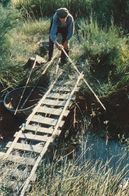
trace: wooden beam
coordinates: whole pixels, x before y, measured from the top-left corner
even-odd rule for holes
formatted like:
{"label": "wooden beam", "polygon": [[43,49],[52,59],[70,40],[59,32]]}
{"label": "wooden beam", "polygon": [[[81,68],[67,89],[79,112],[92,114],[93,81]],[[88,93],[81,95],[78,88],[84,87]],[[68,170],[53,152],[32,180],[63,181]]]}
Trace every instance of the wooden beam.
{"label": "wooden beam", "polygon": [[55,93],[57,92],[53,93],[50,93],[47,97],[51,98],[60,99],[64,99],[64,100],[69,98],[69,93],[65,94]]}
{"label": "wooden beam", "polygon": [[[62,112],[62,108],[58,108],[48,107],[44,105],[45,106],[40,106],[37,112],[41,113],[54,115],[59,116],[60,116],[61,112]],[[64,116],[67,116],[70,111],[68,110],[67,109],[64,113]]]}
{"label": "wooden beam", "polygon": [[35,159],[28,157],[21,156],[15,155],[10,154],[8,157],[4,158],[5,154],[6,153],[2,153],[2,155],[0,151],[0,159],[3,159],[4,161],[7,160],[8,161],[17,163],[21,165],[28,165],[33,166],[35,163]]}
{"label": "wooden beam", "polygon": [[39,132],[37,133],[43,133],[52,134],[52,133],[54,129],[53,127],[45,128],[47,127],[42,127],[38,125],[30,125],[30,124],[26,126],[25,129],[26,130],[32,131],[33,132],[37,132],[35,133]]}
{"label": "wooden beam", "polygon": [[[40,153],[42,151],[43,147],[41,144],[41,147],[38,143],[38,145],[34,145],[21,143],[15,143],[15,146],[14,144],[13,149],[21,150],[22,151],[26,151]],[[9,143],[5,146],[9,148],[11,147],[9,146],[11,146],[13,142],[7,142]]]}
{"label": "wooden beam", "polygon": [[[24,139],[36,141],[42,141],[40,142],[44,141],[44,142],[48,140],[49,138],[47,135],[43,136],[38,135],[30,133],[21,133],[19,136],[19,138]],[[15,134],[15,138],[17,135],[17,131]]]}
{"label": "wooden beam", "polygon": [[[55,126],[57,122],[57,119],[52,118],[44,117],[40,115],[34,115],[31,122],[35,122],[48,125],[53,126]],[[63,120],[60,124],[61,127],[64,123],[64,122]]]}
{"label": "wooden beam", "polygon": [[42,105],[55,106],[64,106],[66,102],[66,100],[62,101],[56,100],[58,99],[54,100],[46,98],[43,102]]}

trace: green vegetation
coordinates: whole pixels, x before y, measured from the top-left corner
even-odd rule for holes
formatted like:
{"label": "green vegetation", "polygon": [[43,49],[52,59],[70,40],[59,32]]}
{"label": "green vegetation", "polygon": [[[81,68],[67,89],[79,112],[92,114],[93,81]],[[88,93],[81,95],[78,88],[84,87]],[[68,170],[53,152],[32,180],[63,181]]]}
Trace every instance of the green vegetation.
{"label": "green vegetation", "polygon": [[[86,58],[87,62],[88,60],[88,66],[89,66],[93,76],[100,82],[101,82],[101,87],[100,85],[96,85],[97,91],[101,96],[104,95],[108,96],[108,94],[112,93],[110,92],[116,90],[116,89],[128,84],[129,80],[129,74],[128,76],[129,66],[129,52],[128,37],[122,35],[120,30],[113,25],[109,28],[107,29],[103,29],[99,27],[96,21],[94,22],[91,18],[90,22],[81,21],[79,25],[79,30],[80,40],[83,52],[82,56],[84,57],[84,62]],[[86,74],[87,70],[87,66],[81,68],[85,71]],[[103,87],[104,85],[104,88],[106,84],[106,86],[108,86],[106,93]]]}
{"label": "green vegetation", "polygon": [[[55,154],[53,163],[43,164],[41,165],[38,171],[39,179],[33,186],[33,187],[30,193],[28,193],[28,196],[32,196],[39,195],[37,196],[48,195],[69,195],[73,196],[76,195],[80,196],[85,195],[95,195],[99,196],[104,195],[112,195],[117,196],[122,195],[120,196],[128,195],[129,191],[127,187],[126,188],[122,188],[122,180],[125,175],[126,165],[121,171],[119,167],[120,166],[117,166],[115,172],[109,167],[108,166],[111,160],[108,161],[104,164],[99,160],[94,163],[90,162],[92,161],[85,160],[83,164],[83,157],[87,150],[88,149],[83,149],[84,151],[77,159],[73,158],[74,159],[69,160],[68,156],[62,157],[57,159]],[[71,156],[75,157],[75,153],[71,153]],[[122,159],[119,161],[122,162]]]}
{"label": "green vegetation", "polygon": [[[18,86],[22,80],[27,80],[28,72],[23,66],[30,57],[34,57],[38,54],[46,58],[46,53],[47,47],[42,45],[43,51],[38,43],[42,40],[47,43],[48,39],[48,34],[50,22],[50,17],[58,7],[68,7],[76,20],[76,29],[75,34],[70,43],[72,47],[71,46],[70,56],[77,66],[79,70],[84,72],[85,77],[96,93],[102,100],[107,107],[107,113],[105,114],[95,101],[93,97],[91,97],[90,106],[91,108],[88,117],[96,122],[102,121],[101,125],[98,129],[105,129],[105,132],[129,132],[128,118],[121,121],[122,116],[117,119],[117,115],[127,109],[128,104],[129,82],[129,39],[128,35],[129,27],[128,23],[129,13],[129,1],[113,0],[109,0],[105,1],[101,0],[54,0],[12,0],[10,4],[6,8],[0,5],[0,52],[0,66],[1,70],[0,75],[0,84],[6,88]],[[52,166],[42,166],[39,171],[39,181],[33,187],[32,192],[28,195],[103,195],[125,195],[125,192],[117,187],[122,178],[123,174],[122,172],[113,174],[112,169],[106,170],[106,165],[103,167],[100,162],[93,165],[89,162],[86,162],[82,167],[69,160],[65,159],[62,166],[60,161],[53,162]],[[82,85],[82,95],[90,94],[85,85]],[[69,69],[70,65],[66,66],[66,72],[70,74]],[[126,104],[123,108],[123,100],[126,100]],[[109,121],[105,127],[104,120]],[[124,99],[120,96],[122,92],[124,95]],[[123,110],[118,110],[122,104]],[[37,79],[39,75],[34,75],[35,79]],[[120,103],[118,100],[121,98]],[[123,89],[125,89],[124,94]]]}

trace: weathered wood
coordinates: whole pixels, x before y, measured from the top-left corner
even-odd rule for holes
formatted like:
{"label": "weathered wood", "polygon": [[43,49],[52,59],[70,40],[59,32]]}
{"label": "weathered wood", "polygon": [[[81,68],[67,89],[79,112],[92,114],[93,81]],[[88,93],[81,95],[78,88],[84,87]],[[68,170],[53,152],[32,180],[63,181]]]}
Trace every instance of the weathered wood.
{"label": "weathered wood", "polygon": [[55,106],[64,106],[66,102],[67,101],[62,101],[49,99],[46,98],[43,102],[42,105]]}
{"label": "weathered wood", "polygon": [[[30,164],[32,167],[29,166],[28,174],[25,178],[27,179],[23,182],[25,182],[22,187],[23,187],[20,196],[24,195],[29,184],[32,179],[37,168],[41,160],[48,149],[49,145],[54,141],[55,137],[60,135],[61,131],[60,128],[64,125],[64,121],[63,117],[67,116],[69,112],[68,108],[69,108],[70,104],[72,104],[72,99],[75,98],[73,93],[77,91],[77,87],[82,77],[81,73],[76,83],[76,85],[73,81],[74,87],[69,88],[63,85],[63,87],[59,86],[57,86],[57,84],[55,89],[54,86],[57,80],[55,80],[43,97],[38,103],[31,114],[27,119],[26,123],[25,124],[20,131],[15,134],[15,137],[14,142],[10,142],[5,146],[10,149],[6,150],[8,152],[3,155],[2,156],[8,160],[13,161],[20,164],[26,164],[26,161],[28,161],[28,165]],[[23,156],[26,156],[25,150],[27,153],[28,151],[27,155],[32,153],[37,154],[35,159],[26,157],[21,157],[20,154],[22,151]],[[16,155],[12,155],[13,152],[15,152],[15,148],[18,152],[18,156]],[[30,140],[32,144],[28,144],[30,143]],[[57,89],[57,91],[54,90]],[[33,144],[36,143],[35,145]],[[20,157],[19,159],[17,158]]]}
{"label": "weathered wood", "polygon": [[0,152],[0,158],[4,160],[5,162],[5,160],[17,163],[21,165],[29,165],[33,166],[35,163],[35,159],[33,158],[21,156],[15,155],[10,154],[8,157],[4,158],[5,154],[6,153],[2,153],[2,155]]}
{"label": "weathered wood", "polygon": [[[62,112],[62,108],[54,108],[48,107],[44,105],[45,106],[40,106],[38,110],[39,113],[49,114],[53,115],[60,116],[61,112]],[[64,112],[64,116],[67,116],[69,112],[69,110],[67,110]]]}
{"label": "weathered wood", "polygon": [[0,152],[0,159],[4,157],[6,153],[2,152]]}
{"label": "weathered wood", "polygon": [[69,95],[69,93],[65,94],[55,93],[50,93],[47,97],[51,98],[60,99],[65,99],[63,100],[68,99]]}
{"label": "weathered wood", "polygon": [[[50,138],[46,136],[35,135],[37,134],[25,133],[21,133],[19,136],[19,138],[30,140],[37,141],[42,141],[40,142],[44,141],[44,142],[48,140]],[[16,137],[18,133],[15,133],[15,137]]]}
{"label": "weathered wood", "polygon": [[65,92],[63,93],[67,92],[71,92],[71,88],[58,86],[54,88],[53,87],[52,92]]}
{"label": "weathered wood", "polygon": [[27,126],[29,124],[31,120],[34,115],[38,110],[39,106],[41,106],[41,105],[46,98],[47,96],[53,88],[53,87],[57,81],[60,75],[56,78],[56,79],[51,85],[48,90],[43,97],[38,103],[36,107],[34,108],[32,113],[31,113],[27,119],[26,124]]}
{"label": "weathered wood", "polygon": [[[37,144],[39,145],[33,145],[21,143],[15,143],[15,146],[14,144],[13,149],[21,150],[22,151],[26,151],[40,153],[42,151],[43,147],[44,146]],[[12,144],[12,142],[7,142],[9,143],[5,146],[9,148],[10,148],[10,147]]]}
{"label": "weathered wood", "polygon": [[[49,125],[52,126],[50,125],[55,126],[57,122],[57,119],[52,118],[44,117],[40,115],[34,115],[32,119],[32,122],[35,122],[43,124]],[[63,126],[64,122],[63,120],[60,124],[60,126]]]}
{"label": "weathered wood", "polygon": [[[39,157],[37,158],[36,163],[31,171],[30,175],[29,176],[25,182],[25,183],[21,192],[21,195],[19,196],[24,196],[25,193],[31,179],[37,168],[39,163],[46,152],[50,143],[50,140],[48,140],[45,145],[41,152]],[[58,129],[64,115],[64,113],[68,106],[72,96],[73,96],[74,93],[80,80],[81,80],[83,76],[84,75],[80,74],[74,88],[73,89],[68,100],[67,101],[63,109],[61,114],[55,127],[54,131],[52,135],[53,136],[52,138],[54,141],[54,135],[56,135]]]}
{"label": "weathered wood", "polygon": [[52,134],[52,133],[54,129],[52,127],[48,128],[35,125],[28,125],[24,128],[27,130],[35,132],[43,133]]}

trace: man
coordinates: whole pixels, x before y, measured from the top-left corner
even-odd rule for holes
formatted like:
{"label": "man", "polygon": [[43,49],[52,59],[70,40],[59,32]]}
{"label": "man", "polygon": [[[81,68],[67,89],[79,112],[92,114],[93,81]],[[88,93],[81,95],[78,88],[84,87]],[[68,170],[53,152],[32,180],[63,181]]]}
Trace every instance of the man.
{"label": "man", "polygon": [[[53,55],[54,45],[55,44],[60,51],[61,49],[61,62],[62,64],[66,63],[66,56],[62,50],[62,48],[66,51],[67,55],[69,51],[68,42],[72,36],[74,32],[74,21],[73,16],[69,13],[68,9],[64,8],[58,8],[52,18],[50,29],[49,36],[49,58],[48,60],[50,61]],[[62,44],[58,44],[57,39],[58,34],[61,34],[62,38]]]}

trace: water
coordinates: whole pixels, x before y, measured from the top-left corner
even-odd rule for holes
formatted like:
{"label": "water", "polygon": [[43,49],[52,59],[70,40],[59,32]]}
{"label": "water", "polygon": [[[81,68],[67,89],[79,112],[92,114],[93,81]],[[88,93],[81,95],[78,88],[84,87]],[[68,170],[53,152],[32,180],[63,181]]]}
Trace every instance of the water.
{"label": "water", "polygon": [[[110,140],[107,142],[102,138],[92,133],[88,133],[83,139],[82,146],[79,148],[78,153],[79,156],[83,150],[83,154],[81,158],[79,158],[79,162],[84,162],[87,160],[93,161],[91,162],[93,163],[97,162],[96,161],[105,163],[108,162],[108,168],[112,168],[113,170],[118,172],[124,168],[125,166],[129,165],[129,152],[127,146],[122,144],[116,140]],[[5,146],[8,141],[12,140],[13,136],[16,131],[19,131],[19,127],[24,121],[24,119],[21,119],[17,118],[11,113],[5,109],[2,103],[0,103],[0,150],[3,150]],[[127,167],[126,172],[129,170]],[[129,177],[129,174],[126,175]],[[118,168],[119,165],[119,170]]]}
{"label": "water", "polygon": [[127,145],[122,144],[117,140],[109,140],[107,143],[106,140],[94,134],[90,133],[88,133],[87,136],[84,137],[83,140],[84,141],[78,153],[80,154],[82,150],[83,154],[80,160],[78,161],[82,163],[89,160],[94,164],[95,164],[97,160],[98,164],[100,161],[104,166],[105,162],[106,164],[107,169],[112,168],[112,170],[114,173],[122,171],[123,168],[126,168],[124,172],[128,174],[125,176],[129,178],[129,153]]}

